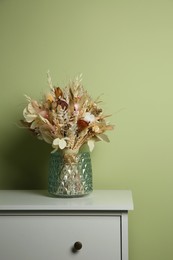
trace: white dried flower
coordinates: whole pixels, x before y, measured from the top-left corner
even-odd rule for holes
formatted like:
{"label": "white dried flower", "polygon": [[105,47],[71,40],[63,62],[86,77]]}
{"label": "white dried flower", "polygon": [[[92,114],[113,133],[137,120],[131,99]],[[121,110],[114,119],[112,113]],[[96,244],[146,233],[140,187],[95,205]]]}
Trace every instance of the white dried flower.
{"label": "white dried flower", "polygon": [[91,123],[95,121],[96,119],[94,115],[89,112],[86,112],[84,115],[84,121],[89,122],[87,123]]}

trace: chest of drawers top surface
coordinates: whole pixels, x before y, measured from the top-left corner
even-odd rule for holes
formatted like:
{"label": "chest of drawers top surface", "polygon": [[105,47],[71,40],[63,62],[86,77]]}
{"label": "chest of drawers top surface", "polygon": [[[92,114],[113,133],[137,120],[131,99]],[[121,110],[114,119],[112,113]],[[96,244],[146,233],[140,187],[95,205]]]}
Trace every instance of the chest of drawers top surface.
{"label": "chest of drawers top surface", "polygon": [[62,210],[66,211],[73,210],[97,210],[124,211],[133,210],[133,205],[132,194],[130,190],[95,190],[90,194],[86,196],[82,197],[74,198],[62,198],[50,197],[46,190],[0,190],[0,211],[9,210]]}

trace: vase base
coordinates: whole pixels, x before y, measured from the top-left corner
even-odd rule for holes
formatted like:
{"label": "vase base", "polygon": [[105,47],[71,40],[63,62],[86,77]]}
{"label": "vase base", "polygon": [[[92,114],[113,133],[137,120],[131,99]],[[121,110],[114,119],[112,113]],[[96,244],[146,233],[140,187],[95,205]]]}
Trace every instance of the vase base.
{"label": "vase base", "polygon": [[88,192],[89,193],[79,194],[63,194],[53,193],[48,191],[48,192],[51,197],[62,198],[78,198],[87,196],[92,193],[92,191]]}

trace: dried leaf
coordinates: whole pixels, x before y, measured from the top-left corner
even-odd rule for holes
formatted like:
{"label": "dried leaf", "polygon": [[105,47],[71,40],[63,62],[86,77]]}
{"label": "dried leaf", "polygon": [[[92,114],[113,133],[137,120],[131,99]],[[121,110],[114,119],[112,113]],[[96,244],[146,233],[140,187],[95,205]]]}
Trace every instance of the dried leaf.
{"label": "dried leaf", "polygon": [[87,142],[90,152],[92,152],[94,148],[95,144],[95,141],[93,139],[89,139],[91,140],[87,140],[89,141]]}
{"label": "dried leaf", "polygon": [[109,137],[108,139],[107,135],[103,134],[100,134],[96,136],[101,140],[106,142],[110,142]]}

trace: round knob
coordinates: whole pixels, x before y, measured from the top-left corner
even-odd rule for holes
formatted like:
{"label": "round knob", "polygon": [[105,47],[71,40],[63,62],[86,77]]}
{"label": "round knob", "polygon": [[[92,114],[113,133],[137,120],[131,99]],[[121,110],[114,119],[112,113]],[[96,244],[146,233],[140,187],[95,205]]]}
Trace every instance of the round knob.
{"label": "round knob", "polygon": [[76,250],[80,250],[82,247],[82,243],[78,241],[74,243],[74,249]]}

